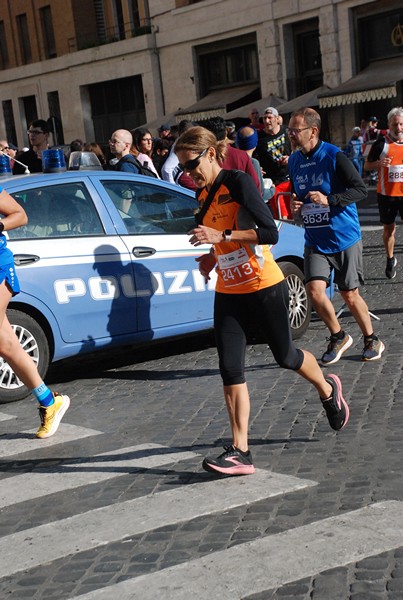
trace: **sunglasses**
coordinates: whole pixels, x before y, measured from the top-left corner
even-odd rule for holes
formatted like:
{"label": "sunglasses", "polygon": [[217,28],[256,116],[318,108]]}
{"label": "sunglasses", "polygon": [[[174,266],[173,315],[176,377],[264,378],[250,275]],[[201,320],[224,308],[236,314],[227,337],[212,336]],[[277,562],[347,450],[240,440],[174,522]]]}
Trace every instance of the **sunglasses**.
{"label": "sunglasses", "polygon": [[37,135],[45,133],[41,130],[28,130],[27,133],[29,135]]}
{"label": "sunglasses", "polygon": [[201,152],[198,156],[193,159],[189,160],[185,163],[183,164],[179,163],[178,166],[181,170],[185,172],[194,170],[198,167],[200,163],[200,159],[205,155],[208,149],[207,147],[206,149]]}

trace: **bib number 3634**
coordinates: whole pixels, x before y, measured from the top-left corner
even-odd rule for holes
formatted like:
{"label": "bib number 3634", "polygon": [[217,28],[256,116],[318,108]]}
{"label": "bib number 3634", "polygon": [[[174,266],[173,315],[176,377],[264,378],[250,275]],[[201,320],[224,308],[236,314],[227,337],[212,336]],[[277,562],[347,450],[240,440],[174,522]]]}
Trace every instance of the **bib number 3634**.
{"label": "bib number 3634", "polygon": [[328,226],[330,221],[330,210],[329,206],[321,205],[314,203],[305,203],[301,208],[301,214],[305,227],[307,228]]}

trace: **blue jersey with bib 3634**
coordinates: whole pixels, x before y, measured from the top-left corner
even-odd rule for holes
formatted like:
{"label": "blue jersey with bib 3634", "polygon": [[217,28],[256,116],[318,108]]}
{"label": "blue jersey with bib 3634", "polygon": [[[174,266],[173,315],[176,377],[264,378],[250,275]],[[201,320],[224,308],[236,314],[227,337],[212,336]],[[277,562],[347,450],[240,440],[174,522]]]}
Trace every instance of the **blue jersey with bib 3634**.
{"label": "blue jersey with bib 3634", "polygon": [[341,150],[333,145],[322,141],[314,153],[306,156],[300,151],[293,152],[288,161],[288,168],[293,187],[298,199],[304,203],[301,209],[301,215],[305,229],[305,244],[316,249],[320,252],[327,254],[335,253],[345,250],[361,239],[361,233],[357,211],[355,203],[344,206],[326,206],[312,203],[307,195],[309,191],[320,191],[326,196],[343,192],[347,188],[336,175],[336,154]]}

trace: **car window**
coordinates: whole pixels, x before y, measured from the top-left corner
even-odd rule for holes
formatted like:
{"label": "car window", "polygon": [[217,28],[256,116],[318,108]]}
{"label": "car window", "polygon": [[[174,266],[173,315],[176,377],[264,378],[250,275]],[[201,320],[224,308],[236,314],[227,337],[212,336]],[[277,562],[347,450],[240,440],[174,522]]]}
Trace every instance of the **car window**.
{"label": "car window", "polygon": [[198,205],[196,199],[172,190],[166,189],[161,186],[129,181],[103,180],[102,183],[106,191],[118,210],[127,228],[128,233],[144,234],[149,233],[184,234],[196,224],[194,215]]}
{"label": "car window", "polygon": [[40,186],[11,194],[14,198],[26,211],[28,218],[28,223],[24,226],[8,232],[10,239],[18,239],[94,235],[102,235],[104,231],[99,217],[92,200],[84,184],[79,182],[47,186]]}

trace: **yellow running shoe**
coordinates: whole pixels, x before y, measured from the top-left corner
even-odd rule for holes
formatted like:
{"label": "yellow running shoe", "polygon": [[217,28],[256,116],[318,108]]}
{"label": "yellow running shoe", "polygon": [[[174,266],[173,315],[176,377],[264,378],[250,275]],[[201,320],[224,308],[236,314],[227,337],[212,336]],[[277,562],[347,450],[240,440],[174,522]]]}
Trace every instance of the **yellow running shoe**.
{"label": "yellow running shoe", "polygon": [[62,419],[70,404],[70,398],[66,395],[62,395],[56,392],[53,395],[55,400],[53,404],[47,407],[39,406],[39,412],[41,421],[41,425],[36,434],[36,438],[47,438],[53,436],[56,432]]}

